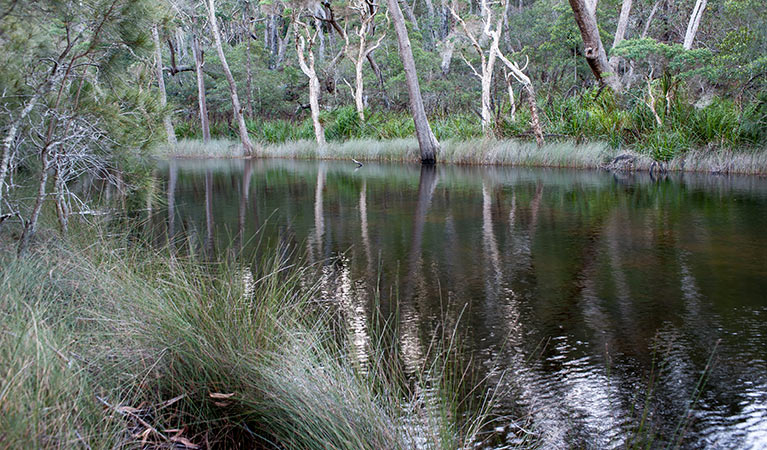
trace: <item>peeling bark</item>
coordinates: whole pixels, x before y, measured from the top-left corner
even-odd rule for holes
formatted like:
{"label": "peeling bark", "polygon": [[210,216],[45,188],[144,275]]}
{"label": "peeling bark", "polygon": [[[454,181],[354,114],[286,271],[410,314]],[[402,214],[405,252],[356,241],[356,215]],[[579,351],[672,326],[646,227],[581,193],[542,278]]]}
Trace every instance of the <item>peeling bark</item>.
{"label": "peeling bark", "polygon": [[[309,97],[311,113],[316,142],[321,146],[325,146],[326,142],[324,134],[324,129],[319,119],[319,105],[320,83],[316,71],[313,47],[317,32],[312,33],[307,24],[300,21],[296,15],[293,20],[293,24],[297,54],[300,67],[302,71],[309,79]],[[299,26],[302,30],[299,34]]]}

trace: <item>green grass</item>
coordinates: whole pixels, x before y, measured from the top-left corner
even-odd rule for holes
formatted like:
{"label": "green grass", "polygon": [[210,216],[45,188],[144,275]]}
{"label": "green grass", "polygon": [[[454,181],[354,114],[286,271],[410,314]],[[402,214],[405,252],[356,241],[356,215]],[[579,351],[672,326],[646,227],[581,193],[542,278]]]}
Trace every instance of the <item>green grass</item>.
{"label": "green grass", "polygon": [[[692,106],[682,92],[675,92],[667,106],[663,84],[658,84],[656,109],[662,124],[657,122],[647,104],[644,89],[628,93],[620,101],[608,91],[586,90],[576,96],[539,99],[541,122],[548,136],[546,145],[540,149],[531,144],[532,135],[529,124],[529,111],[521,104],[514,121],[503,115],[499,116],[494,138],[485,138],[477,118],[468,113],[431,118],[432,129],[444,148],[439,161],[450,163],[586,168],[603,167],[620,154],[630,155],[633,170],[649,170],[655,160],[675,170],[691,170],[709,172],[767,174],[763,156],[767,138],[767,94],[746,105],[740,105],[725,99],[713,98],[707,106]],[[329,144],[320,150],[314,144],[312,124],[307,117],[299,121],[277,120],[249,120],[248,127],[252,140],[258,143],[258,156],[315,159],[347,159],[408,162],[417,161],[413,120],[404,112],[366,111],[366,122],[360,122],[353,107],[344,107],[331,111],[324,111],[320,118]],[[217,126],[221,140],[202,147],[196,140],[185,140],[173,148],[160,148],[161,156],[202,158],[207,157],[241,157],[243,153],[240,145],[228,141],[236,138],[229,126]],[[189,139],[197,138],[193,123],[185,122],[178,126],[179,136]]]}
{"label": "green grass", "polygon": [[15,257],[12,248],[0,248],[0,414],[0,446],[12,448],[134,448],[144,439],[152,445],[188,442],[203,446],[233,447],[247,443],[285,448],[412,448],[417,444],[424,448],[453,449],[474,443],[490,403],[478,408],[479,414],[464,416],[459,394],[469,380],[460,368],[453,333],[436,336],[431,356],[414,381],[407,378],[398,363],[396,330],[379,314],[371,324],[371,358],[363,371],[354,355],[353,346],[334,305],[316,301],[315,268],[288,264],[280,252],[248,266],[229,262],[204,264],[191,258],[172,257],[136,244],[124,234],[107,236],[90,226],[75,231],[72,238],[63,243],[51,237],[24,259]]}

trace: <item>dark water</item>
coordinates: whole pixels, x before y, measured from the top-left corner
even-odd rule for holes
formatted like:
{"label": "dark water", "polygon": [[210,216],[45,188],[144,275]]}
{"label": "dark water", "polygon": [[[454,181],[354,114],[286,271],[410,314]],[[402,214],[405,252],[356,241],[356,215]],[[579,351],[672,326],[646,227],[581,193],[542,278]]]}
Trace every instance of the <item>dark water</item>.
{"label": "dark water", "polygon": [[[313,261],[327,260],[322,295],[339,303],[347,319],[358,356],[364,362],[370,343],[366,326],[376,283],[380,283],[385,303],[398,296],[401,355],[405,367],[414,371],[423,361],[435,329],[458,325],[474,355],[472,362],[491,387],[498,386],[498,413],[509,415],[500,433],[512,444],[523,428],[534,433],[543,448],[610,448],[627,446],[635,436],[657,436],[653,448],[681,439],[683,448],[767,448],[767,179],[680,175],[655,180],[646,175],[618,176],[603,172],[498,168],[469,168],[366,165],[356,171],[354,164],[261,160],[253,161],[172,161],[161,176],[169,208],[154,212],[154,224],[200,244],[197,250],[216,253],[232,242],[248,251],[267,241],[302,246]],[[645,414],[647,424],[638,430]]]}

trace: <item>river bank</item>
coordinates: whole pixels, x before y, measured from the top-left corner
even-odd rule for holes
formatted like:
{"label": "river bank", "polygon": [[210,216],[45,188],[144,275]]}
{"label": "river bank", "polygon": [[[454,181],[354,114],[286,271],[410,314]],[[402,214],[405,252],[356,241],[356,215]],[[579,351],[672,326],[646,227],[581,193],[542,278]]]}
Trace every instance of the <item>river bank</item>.
{"label": "river bank", "polygon": [[[0,363],[0,446],[11,448],[131,448],[141,442],[142,448],[192,449],[249,445],[288,448],[461,448],[475,441],[486,417],[485,409],[462,419],[456,395],[465,379],[455,377],[453,341],[436,338],[430,365],[423,367],[416,379],[404,379],[402,370],[385,355],[398,351],[395,343],[370,350],[375,357],[365,362],[358,361],[332,302],[318,302],[314,266],[288,263],[282,251],[246,264],[230,261],[206,262],[137,243],[130,233],[116,233],[89,224],[76,227],[65,240],[46,228],[27,257],[17,258],[9,236],[4,236],[0,254]],[[384,318],[377,328],[371,324],[371,333],[390,333]]]}
{"label": "river bank", "polygon": [[[549,143],[540,148],[534,142],[514,140],[478,139],[465,141],[453,140],[442,142],[442,151],[439,157],[439,163],[462,165],[486,165],[590,169],[605,169],[619,171],[662,171],[728,174],[767,175],[767,151],[763,149],[738,151],[726,150],[691,150],[666,162],[659,162],[647,155],[630,149],[615,149],[605,144],[596,143],[578,144],[570,142],[559,142]],[[412,138],[384,140],[352,140],[344,142],[330,142],[321,148],[309,140],[259,146],[254,157],[301,159],[306,159],[417,163],[419,159],[417,141]],[[159,147],[155,155],[162,158],[246,158],[242,147],[234,141],[216,140],[204,145],[201,141],[182,141],[174,146]]]}

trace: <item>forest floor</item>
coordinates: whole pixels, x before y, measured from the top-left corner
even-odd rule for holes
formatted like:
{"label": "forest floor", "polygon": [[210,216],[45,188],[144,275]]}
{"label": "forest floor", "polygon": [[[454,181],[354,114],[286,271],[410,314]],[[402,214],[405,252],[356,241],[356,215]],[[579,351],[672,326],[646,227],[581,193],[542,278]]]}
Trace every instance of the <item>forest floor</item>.
{"label": "forest floor", "polygon": [[[648,155],[631,149],[615,149],[606,144],[596,143],[577,144],[569,141],[548,143],[539,148],[535,143],[521,140],[478,139],[465,141],[453,140],[443,141],[438,163],[465,165],[503,165],[508,166],[595,169],[604,169],[618,171],[672,171],[729,174],[767,175],[767,149],[735,151],[731,150],[690,150],[665,162],[658,162]],[[320,148],[314,141],[304,140],[280,144],[258,145],[254,157],[259,157],[415,163],[419,162],[418,145],[414,137],[388,140],[359,139],[342,142],[331,142]],[[164,146],[157,151],[158,157],[191,158],[247,158],[238,142],[225,140],[215,140],[207,144],[194,140],[184,140],[173,146]]]}

